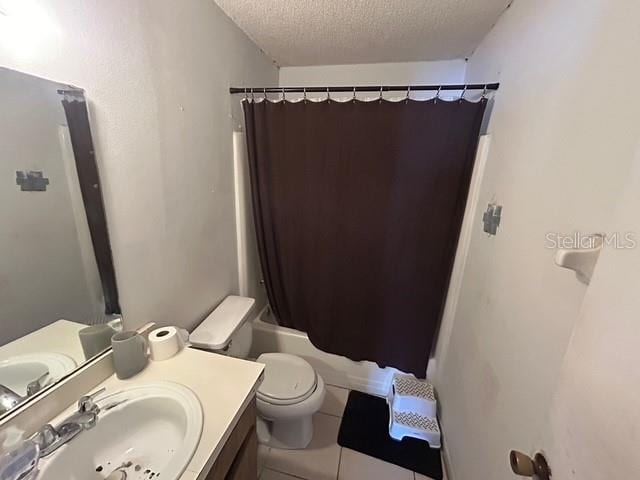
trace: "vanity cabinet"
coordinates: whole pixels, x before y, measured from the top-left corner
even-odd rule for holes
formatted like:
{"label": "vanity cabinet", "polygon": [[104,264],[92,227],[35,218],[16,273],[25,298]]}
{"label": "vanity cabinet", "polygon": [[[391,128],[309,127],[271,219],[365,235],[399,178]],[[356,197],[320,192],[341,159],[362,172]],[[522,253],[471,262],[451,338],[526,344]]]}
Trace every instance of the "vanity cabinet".
{"label": "vanity cabinet", "polygon": [[207,476],[205,480],[257,480],[257,450],[256,419],[256,406],[254,398],[246,408],[232,432]]}

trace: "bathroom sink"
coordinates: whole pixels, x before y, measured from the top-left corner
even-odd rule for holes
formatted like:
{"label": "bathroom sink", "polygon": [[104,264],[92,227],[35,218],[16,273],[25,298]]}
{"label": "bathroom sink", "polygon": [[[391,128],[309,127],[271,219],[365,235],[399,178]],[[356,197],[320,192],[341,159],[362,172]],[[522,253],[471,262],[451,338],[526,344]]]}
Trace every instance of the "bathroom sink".
{"label": "bathroom sink", "polygon": [[[185,470],[199,443],[203,424],[203,413],[198,399],[190,389],[174,383],[156,382],[132,387],[111,393],[107,391],[95,400],[101,410],[96,425],[91,429],[84,431],[49,457],[40,460],[38,480],[99,480],[106,479],[149,480],[157,477],[161,480],[177,480]],[[75,406],[51,423],[56,426],[75,411]]]}
{"label": "bathroom sink", "polygon": [[3,385],[22,397],[27,396],[27,388],[28,384],[42,378],[40,382],[42,387],[46,386],[60,379],[75,369],[76,365],[75,361],[64,354],[43,352],[9,357],[10,358],[0,360],[0,385]]}

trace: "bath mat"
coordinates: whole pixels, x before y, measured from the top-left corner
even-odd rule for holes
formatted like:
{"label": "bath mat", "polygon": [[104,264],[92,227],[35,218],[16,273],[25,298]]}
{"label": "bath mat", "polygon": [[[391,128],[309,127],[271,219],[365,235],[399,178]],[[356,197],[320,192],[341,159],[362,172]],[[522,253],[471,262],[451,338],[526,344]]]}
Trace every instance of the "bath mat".
{"label": "bath mat", "polygon": [[405,437],[401,442],[392,439],[388,434],[389,418],[389,412],[385,399],[351,390],[341,423],[338,439],[339,445],[425,475],[435,480],[442,480],[443,476],[440,449],[431,449],[426,442],[417,439]]}

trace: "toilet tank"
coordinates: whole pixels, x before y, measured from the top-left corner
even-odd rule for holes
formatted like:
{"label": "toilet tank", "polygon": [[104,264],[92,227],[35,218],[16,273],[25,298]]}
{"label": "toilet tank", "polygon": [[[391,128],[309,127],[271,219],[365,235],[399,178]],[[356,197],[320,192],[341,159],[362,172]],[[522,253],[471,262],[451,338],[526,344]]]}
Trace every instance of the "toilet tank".
{"label": "toilet tank", "polygon": [[194,329],[189,338],[190,343],[197,348],[239,358],[248,358],[252,339],[252,327],[249,320],[255,304],[255,299],[247,297],[235,296],[228,296]]}

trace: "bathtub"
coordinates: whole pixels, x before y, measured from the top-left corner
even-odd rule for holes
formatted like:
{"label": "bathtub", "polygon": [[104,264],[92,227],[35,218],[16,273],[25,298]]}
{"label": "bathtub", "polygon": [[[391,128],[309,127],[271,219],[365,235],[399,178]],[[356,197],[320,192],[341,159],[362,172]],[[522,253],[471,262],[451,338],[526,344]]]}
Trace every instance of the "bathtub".
{"label": "bathtub", "polygon": [[266,307],[252,322],[253,330],[253,339],[251,349],[251,358],[257,358],[260,354],[270,352],[279,352],[293,354],[301,357],[308,361],[327,384],[381,396],[387,395],[392,375],[398,370],[391,368],[380,369],[375,363],[366,361],[356,362],[342,356],[326,353],[314,347],[305,333],[294,329],[278,326],[273,316]]}

